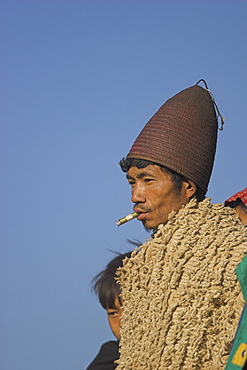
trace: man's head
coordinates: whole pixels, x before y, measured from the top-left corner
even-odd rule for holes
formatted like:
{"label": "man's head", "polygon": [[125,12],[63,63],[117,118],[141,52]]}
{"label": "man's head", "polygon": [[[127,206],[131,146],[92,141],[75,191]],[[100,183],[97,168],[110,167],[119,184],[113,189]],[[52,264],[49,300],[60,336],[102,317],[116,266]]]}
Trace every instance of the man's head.
{"label": "man's head", "polygon": [[118,268],[123,266],[123,260],[126,258],[130,258],[132,252],[128,252],[123,254],[119,254],[107,264],[106,268],[94,277],[92,281],[93,285],[93,290],[95,291],[102,306],[106,311],[109,324],[112,331],[116,338],[120,340],[120,329],[122,309],[122,301],[120,296],[121,292],[119,284],[116,281],[116,272]]}
{"label": "man's head", "polygon": [[131,199],[134,204],[134,211],[139,213],[138,219],[141,221],[146,229],[155,229],[159,224],[163,224],[167,222],[169,214],[173,211],[177,211],[195,195],[199,197],[199,200],[204,197],[202,192],[198,189],[194,183],[186,179],[182,176],[167,168],[156,164],[152,162],[143,160],[123,159],[120,163],[122,170],[127,172],[126,177],[132,189],[132,197]]}
{"label": "man's head", "polygon": [[[145,228],[156,228],[158,224],[167,222],[168,214],[173,210],[178,211],[195,193],[198,200],[203,200],[212,171],[216,147],[218,123],[215,110],[215,104],[209,91],[197,85],[195,85],[182,91],[171,98],[159,109],[143,128],[131,148],[126,158],[121,161],[120,165],[123,171],[127,172],[127,178],[132,186],[132,201],[137,204],[134,209],[139,213],[158,199],[157,190],[153,186],[158,183],[144,179],[146,185],[148,181],[152,185],[147,188],[149,201],[141,197],[136,197],[137,183],[139,195],[141,187],[139,187],[140,181],[136,179],[141,176],[144,180],[142,168],[155,169],[155,174],[158,178],[160,186],[162,203],[159,203],[159,211],[163,212],[163,217],[154,217],[154,213],[150,213],[142,214],[137,218],[143,222]],[[138,160],[142,162],[149,161],[143,167],[139,166]],[[171,188],[168,195],[166,191],[169,181]]]}
{"label": "man's head", "polygon": [[246,188],[241,191],[237,193],[225,201],[225,206],[228,206],[235,209],[239,217],[244,225],[247,225],[247,188]]}

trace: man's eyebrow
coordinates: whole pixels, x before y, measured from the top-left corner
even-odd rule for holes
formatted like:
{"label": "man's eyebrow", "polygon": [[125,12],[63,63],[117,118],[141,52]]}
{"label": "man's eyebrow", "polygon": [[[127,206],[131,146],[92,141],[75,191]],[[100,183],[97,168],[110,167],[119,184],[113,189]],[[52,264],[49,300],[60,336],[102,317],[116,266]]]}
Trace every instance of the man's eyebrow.
{"label": "man's eyebrow", "polygon": [[[145,171],[142,172],[138,173],[136,176],[137,179],[140,179],[147,176],[152,177],[153,177],[155,176]],[[131,176],[127,174],[126,175],[127,180],[134,180],[134,177]]]}

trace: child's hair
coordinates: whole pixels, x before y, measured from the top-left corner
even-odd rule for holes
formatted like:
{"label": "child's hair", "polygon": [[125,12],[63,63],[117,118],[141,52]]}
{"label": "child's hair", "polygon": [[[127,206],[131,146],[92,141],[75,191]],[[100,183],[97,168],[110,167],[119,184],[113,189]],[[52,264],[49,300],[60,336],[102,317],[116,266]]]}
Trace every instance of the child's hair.
{"label": "child's hair", "polygon": [[126,258],[130,258],[132,252],[126,252],[128,253],[121,254],[117,253],[117,256],[109,262],[104,270],[99,273],[93,278],[92,283],[92,288],[98,296],[100,302],[104,309],[115,309],[115,301],[117,297],[120,305],[122,306],[122,303],[120,295],[121,291],[120,286],[116,281],[116,276],[117,278],[116,272],[118,268],[123,266],[123,260]]}

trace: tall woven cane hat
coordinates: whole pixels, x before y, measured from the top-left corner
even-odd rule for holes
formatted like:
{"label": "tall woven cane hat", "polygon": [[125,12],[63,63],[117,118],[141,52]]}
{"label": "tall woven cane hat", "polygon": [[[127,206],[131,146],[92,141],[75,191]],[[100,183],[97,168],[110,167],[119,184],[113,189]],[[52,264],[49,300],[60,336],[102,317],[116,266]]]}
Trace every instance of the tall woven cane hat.
{"label": "tall woven cane hat", "polygon": [[[197,84],[188,88],[180,92],[165,102],[146,124],[138,136],[130,150],[126,158],[135,158],[148,160],[164,166],[177,172],[192,181],[206,193],[213,166],[215,154],[217,138],[218,121],[217,114],[221,116],[223,124],[223,119],[219,112],[212,95],[209,91],[204,80],[200,80]],[[206,89],[198,85],[202,81],[205,83]]]}

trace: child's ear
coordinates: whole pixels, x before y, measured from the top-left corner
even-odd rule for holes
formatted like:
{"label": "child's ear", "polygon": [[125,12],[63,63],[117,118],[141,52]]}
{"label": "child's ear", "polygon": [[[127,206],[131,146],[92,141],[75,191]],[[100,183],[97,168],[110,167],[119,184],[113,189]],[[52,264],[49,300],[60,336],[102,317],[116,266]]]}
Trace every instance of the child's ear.
{"label": "child's ear", "polygon": [[197,189],[197,187],[194,182],[190,181],[191,180],[186,180],[186,197],[187,199],[191,199],[195,194]]}

